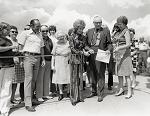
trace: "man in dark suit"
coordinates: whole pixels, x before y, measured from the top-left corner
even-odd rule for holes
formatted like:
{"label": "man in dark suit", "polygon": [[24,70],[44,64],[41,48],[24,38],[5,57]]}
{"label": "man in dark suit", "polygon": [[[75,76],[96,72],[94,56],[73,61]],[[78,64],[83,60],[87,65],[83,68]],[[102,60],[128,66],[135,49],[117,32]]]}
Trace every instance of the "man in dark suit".
{"label": "man in dark suit", "polygon": [[101,102],[103,99],[104,90],[105,82],[105,77],[106,63],[105,63],[98,61],[94,60],[96,59],[97,50],[100,49],[106,51],[107,53],[111,53],[109,52],[112,51],[111,39],[110,32],[107,26],[102,26],[102,20],[99,16],[95,16],[93,20],[93,25],[94,23],[95,28],[92,28],[88,30],[86,34],[87,34],[87,48],[90,54],[89,58],[88,56],[89,64],[89,72],[90,78],[89,76],[92,86],[92,91],[89,97],[95,96],[98,95],[98,102]]}

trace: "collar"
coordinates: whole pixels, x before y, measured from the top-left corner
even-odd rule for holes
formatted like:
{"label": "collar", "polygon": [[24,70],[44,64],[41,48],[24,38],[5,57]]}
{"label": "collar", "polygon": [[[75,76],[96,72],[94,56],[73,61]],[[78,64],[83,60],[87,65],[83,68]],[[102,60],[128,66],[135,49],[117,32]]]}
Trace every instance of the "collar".
{"label": "collar", "polygon": [[31,34],[40,34],[41,32],[36,33],[32,31],[34,30],[31,29],[26,31],[30,32],[28,33]]}
{"label": "collar", "polygon": [[102,31],[103,29],[103,27],[102,27],[99,29],[94,28],[94,32],[97,32],[95,33]]}
{"label": "collar", "polygon": [[48,41],[50,38],[47,36],[44,37],[43,35],[43,40]]}

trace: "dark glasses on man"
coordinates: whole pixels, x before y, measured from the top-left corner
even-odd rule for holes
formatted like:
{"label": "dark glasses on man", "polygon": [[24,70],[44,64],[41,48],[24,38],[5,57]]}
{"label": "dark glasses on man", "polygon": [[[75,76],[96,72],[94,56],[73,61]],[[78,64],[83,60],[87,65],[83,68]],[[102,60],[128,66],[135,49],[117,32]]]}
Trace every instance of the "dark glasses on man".
{"label": "dark glasses on man", "polygon": [[24,28],[24,30],[31,30],[28,28]]}
{"label": "dark glasses on man", "polygon": [[10,31],[14,34],[18,34],[18,32],[16,31]]}
{"label": "dark glasses on man", "polygon": [[42,30],[42,32],[48,32],[48,30]]}

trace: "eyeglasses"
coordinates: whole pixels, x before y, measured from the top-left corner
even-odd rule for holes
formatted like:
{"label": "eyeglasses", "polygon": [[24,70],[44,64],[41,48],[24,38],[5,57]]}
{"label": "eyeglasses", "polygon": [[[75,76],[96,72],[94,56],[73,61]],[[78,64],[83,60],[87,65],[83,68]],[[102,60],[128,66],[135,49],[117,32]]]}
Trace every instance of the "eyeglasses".
{"label": "eyeglasses", "polygon": [[94,24],[101,24],[103,22],[94,22]]}
{"label": "eyeglasses", "polygon": [[31,30],[28,28],[24,28],[24,30]]}
{"label": "eyeglasses", "polygon": [[18,34],[18,32],[16,31],[10,31],[14,34]]}
{"label": "eyeglasses", "polygon": [[48,32],[48,30],[42,30],[42,32]]}

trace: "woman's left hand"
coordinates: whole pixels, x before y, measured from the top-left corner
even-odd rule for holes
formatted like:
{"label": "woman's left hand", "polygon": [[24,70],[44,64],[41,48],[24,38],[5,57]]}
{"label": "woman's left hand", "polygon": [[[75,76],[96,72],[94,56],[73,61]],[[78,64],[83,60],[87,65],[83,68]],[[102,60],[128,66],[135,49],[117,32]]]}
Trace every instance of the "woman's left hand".
{"label": "woman's left hand", "polygon": [[116,47],[113,52],[118,52],[120,50],[118,49],[120,48]]}
{"label": "woman's left hand", "polygon": [[41,66],[44,67],[45,65],[45,60],[42,60],[42,62]]}

